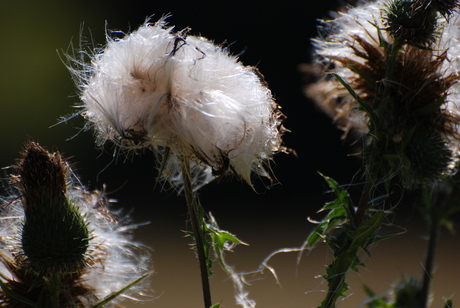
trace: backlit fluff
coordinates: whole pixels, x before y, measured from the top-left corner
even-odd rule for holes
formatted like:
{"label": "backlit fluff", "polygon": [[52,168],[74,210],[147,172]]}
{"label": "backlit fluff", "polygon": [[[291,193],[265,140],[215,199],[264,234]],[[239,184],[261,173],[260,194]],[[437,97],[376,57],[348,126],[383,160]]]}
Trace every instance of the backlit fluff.
{"label": "backlit fluff", "polygon": [[[145,274],[149,272],[149,258],[145,247],[132,241],[132,231],[137,227],[118,220],[110,215],[106,206],[107,199],[99,192],[90,193],[83,190],[76,189],[70,192],[70,198],[79,206],[80,212],[84,215],[92,233],[88,255],[90,262],[80,276],[75,276],[74,280],[63,283],[61,291],[72,297],[76,307],[92,307],[113,292],[117,292]],[[2,208],[0,224],[0,243],[1,247],[0,256],[0,276],[3,282],[14,281],[16,288],[11,288],[15,291],[23,290],[26,295],[34,281],[28,275],[17,266],[13,256],[18,254],[19,238],[24,216],[22,202],[14,202]],[[145,280],[124,293],[104,307],[118,307],[123,298],[143,300],[153,299]],[[23,307],[10,302],[6,294],[0,292],[1,303],[0,307]]]}
{"label": "backlit fluff", "polygon": [[[106,297],[121,290],[137,279],[149,273],[150,262],[146,247],[132,241],[132,232],[137,226],[129,223],[129,218],[109,210],[109,201],[101,191],[89,192],[76,184],[77,180],[70,179],[70,169],[57,152],[53,154],[47,152],[37,144],[30,143],[26,151],[36,157],[35,161],[52,166],[45,169],[39,166],[34,167],[29,162],[19,167],[21,176],[12,177],[11,197],[1,198],[2,203],[0,210],[0,279],[12,293],[6,292],[3,287],[0,291],[0,307],[30,307],[21,298],[41,307],[47,307],[58,301],[62,308],[93,307]],[[69,242],[64,243],[60,242],[50,248],[48,238],[58,239],[67,237],[61,235],[75,232],[65,224],[53,223],[67,218],[51,217],[54,212],[59,212],[59,202],[52,206],[54,210],[40,211],[40,207],[44,207],[63,196],[78,212],[89,232],[87,248],[72,258],[65,251],[75,251]],[[123,297],[142,300],[151,299],[151,295],[146,294],[148,279],[144,279],[103,307],[118,307]],[[39,234],[47,239],[36,236],[35,247],[26,249],[26,229],[28,223]],[[43,170],[57,170],[59,174],[50,174],[41,182],[36,178],[43,174]],[[50,298],[55,290],[51,285],[55,278],[59,283],[57,294],[58,299]],[[61,254],[52,251],[61,246]],[[26,217],[27,208],[35,207]],[[48,183],[54,183],[52,187],[48,187]],[[40,187],[40,191],[32,191]],[[46,157],[51,158],[47,163]],[[36,185],[30,181],[37,181]],[[46,250],[54,252],[48,254]],[[59,180],[63,176],[64,181]]]}
{"label": "backlit fluff", "polygon": [[256,68],[244,66],[225,49],[202,37],[186,35],[188,30],[176,33],[161,20],[153,24],[146,23],[137,30],[121,39],[107,38],[107,44],[103,50],[93,55],[90,64],[73,62],[83,66],[79,69],[71,68],[81,92],[85,117],[97,131],[97,143],[101,145],[110,140],[123,149],[132,150],[147,147],[161,154],[163,148],[169,148],[171,156],[187,156],[200,165],[203,172],[212,172],[214,177],[222,175],[231,170],[250,183],[252,171],[262,176],[270,176],[264,167],[274,154],[282,149],[281,142],[282,129],[281,122],[282,115],[270,92]]}
{"label": "backlit fluff", "polygon": [[[372,174],[390,178],[398,174],[406,187],[431,183],[455,172],[457,162],[460,136],[459,131],[460,117],[458,71],[460,67],[459,56],[459,19],[454,6],[449,6],[449,11],[439,9],[438,2],[421,3],[407,0],[390,1],[363,1],[357,6],[337,14],[337,18],[323,23],[320,29],[323,36],[314,41],[316,58],[314,63],[324,74],[317,82],[307,86],[307,94],[320,108],[334,119],[339,127],[347,133],[351,131],[367,137],[363,143],[363,155]],[[412,29],[401,29],[412,21],[411,9],[419,15],[420,27],[426,26],[424,35],[417,37],[405,37]],[[362,101],[362,105],[343,84],[330,73],[340,77]],[[394,21],[405,21],[397,27]],[[393,56],[391,47],[396,51]]]}
{"label": "backlit fluff", "polygon": [[[328,114],[336,120],[339,126],[347,132],[351,130],[363,132],[367,132],[367,116],[357,108],[357,103],[340,83],[327,73],[335,73],[345,80],[361,98],[365,99],[370,104],[379,104],[375,100],[375,90],[371,89],[366,82],[353,68],[365,69],[369,77],[383,79],[385,51],[380,44],[379,35],[390,43],[392,39],[385,30],[386,25],[383,12],[389,2],[385,1],[370,1],[359,6],[352,8],[345,12],[338,12],[337,18],[324,22],[320,28],[323,37],[314,40],[316,61],[315,65],[321,66],[326,77],[319,82],[308,85],[307,94]],[[454,15],[449,23],[439,15],[440,24],[444,27],[438,41],[430,50],[424,50],[410,45],[406,47],[406,63],[431,75],[426,77],[436,81],[440,80],[448,97],[441,109],[457,117],[459,111],[456,103],[460,88],[456,79],[460,65],[459,58],[460,54],[459,41],[460,36],[458,15]],[[404,76],[398,75],[395,79],[399,78],[404,81]]]}

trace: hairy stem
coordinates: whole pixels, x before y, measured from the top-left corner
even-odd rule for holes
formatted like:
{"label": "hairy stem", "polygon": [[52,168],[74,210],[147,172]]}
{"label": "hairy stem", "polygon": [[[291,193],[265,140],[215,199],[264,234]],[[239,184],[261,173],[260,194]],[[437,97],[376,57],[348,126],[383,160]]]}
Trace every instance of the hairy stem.
{"label": "hairy stem", "polygon": [[185,156],[182,161],[182,178],[184,186],[184,190],[193,232],[199,261],[201,277],[203,296],[205,308],[209,308],[212,305],[209,279],[205,249],[203,241],[204,233],[202,225],[199,218],[198,211],[199,204],[196,201],[196,197],[192,188],[192,184],[190,171],[190,167],[188,159]]}

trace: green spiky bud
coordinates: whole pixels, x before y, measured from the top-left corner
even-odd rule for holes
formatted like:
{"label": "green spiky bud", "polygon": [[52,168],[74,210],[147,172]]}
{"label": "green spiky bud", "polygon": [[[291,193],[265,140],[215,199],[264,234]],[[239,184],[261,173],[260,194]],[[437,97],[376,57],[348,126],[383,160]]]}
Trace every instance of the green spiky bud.
{"label": "green spiky bud", "polygon": [[23,254],[23,265],[26,270],[48,275],[77,272],[83,269],[87,263],[86,253],[89,245],[90,232],[84,218],[66,196],[69,168],[58,153],[51,154],[34,142],[30,142],[27,146],[18,165],[19,181],[19,188],[23,197],[25,216],[21,237],[21,243]]}
{"label": "green spiky bud", "polygon": [[432,132],[422,132],[415,132],[409,144],[406,148],[405,154],[408,160],[401,170],[401,176],[406,187],[429,184],[440,180],[451,172],[453,161],[453,153],[447,146],[445,140],[440,136]]}
{"label": "green spiky bud", "polygon": [[390,35],[401,42],[420,47],[428,47],[437,40],[437,11],[428,5],[420,5],[419,1],[413,0],[394,0],[388,6],[385,15],[387,27],[386,29]]}
{"label": "green spiky bud", "polygon": [[395,308],[412,307],[420,307],[424,306],[420,301],[420,292],[422,287],[419,281],[413,278],[409,277],[403,277],[399,283],[394,287],[394,291],[395,301],[394,306]]}

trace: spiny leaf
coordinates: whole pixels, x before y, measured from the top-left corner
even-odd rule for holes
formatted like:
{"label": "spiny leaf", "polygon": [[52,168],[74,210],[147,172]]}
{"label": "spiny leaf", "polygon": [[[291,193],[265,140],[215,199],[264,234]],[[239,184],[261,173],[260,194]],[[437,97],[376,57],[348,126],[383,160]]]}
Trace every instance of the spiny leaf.
{"label": "spiny leaf", "polygon": [[329,177],[325,176],[320,173],[335,194],[337,199],[333,201],[326,204],[319,212],[329,210],[328,214],[319,222],[317,227],[311,232],[303,246],[310,248],[313,248],[322,240],[333,230],[339,226],[345,223],[349,218],[349,213],[348,209],[350,208],[349,201],[349,196],[347,192],[335,181]]}
{"label": "spiny leaf", "polygon": [[217,245],[218,248],[223,250],[226,242],[230,242],[236,244],[242,244],[246,245],[246,243],[245,243],[240,240],[234,235],[229,232],[212,228],[209,231],[214,245]]}
{"label": "spiny leaf", "polygon": [[333,261],[326,269],[326,274],[324,277],[328,283],[328,294],[322,304],[321,308],[330,307],[335,307],[335,303],[338,298],[344,296],[348,289],[348,285],[345,279],[346,273],[350,270],[358,271],[359,266],[364,266],[358,255],[359,248],[369,253],[367,249],[370,244],[375,242],[374,238],[383,221],[384,215],[384,211],[378,211],[360,225],[356,227],[351,223],[346,224],[343,228],[343,232],[327,241],[328,245],[334,251],[334,257]]}
{"label": "spiny leaf", "polygon": [[224,251],[229,250],[227,243],[231,243],[235,245],[241,244],[244,245],[249,245],[239,239],[233,234],[227,231],[220,229],[217,223],[212,215],[210,213],[210,221],[205,227],[206,232],[210,237],[211,241],[210,245],[211,245],[217,258],[221,265],[225,267],[224,260],[223,262],[224,255]]}

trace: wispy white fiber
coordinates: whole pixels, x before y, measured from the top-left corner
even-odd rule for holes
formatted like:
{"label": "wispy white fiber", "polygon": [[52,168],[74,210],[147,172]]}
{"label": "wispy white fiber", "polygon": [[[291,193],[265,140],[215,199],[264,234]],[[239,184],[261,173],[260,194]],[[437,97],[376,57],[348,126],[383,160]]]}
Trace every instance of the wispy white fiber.
{"label": "wispy white fiber", "polygon": [[[348,59],[363,64],[364,59],[358,55],[359,51],[365,53],[362,46],[356,41],[357,37],[374,46],[380,46],[380,37],[388,42],[392,42],[392,38],[385,29],[386,25],[383,17],[384,11],[391,1],[360,1],[358,5],[343,12],[337,12],[336,19],[323,21],[320,29],[321,37],[314,40],[316,60],[326,67],[330,67],[327,73],[334,72],[351,85],[353,80],[361,77],[350,68],[338,63],[336,59]],[[438,42],[432,47],[433,57],[438,57],[447,52],[447,59],[440,68],[440,72],[446,75],[453,73],[457,74],[460,70],[460,19],[458,14],[453,14],[447,23],[445,16],[438,15],[440,31]],[[448,113],[460,114],[459,98],[460,92],[460,83],[456,82],[449,90],[447,99],[443,107]],[[367,130],[367,120],[359,110],[351,111],[349,119],[355,129],[363,131]],[[322,84],[320,85],[326,87],[332,85]],[[353,100],[351,97],[342,99]],[[379,47],[383,54],[383,47]]]}
{"label": "wispy white fiber", "polygon": [[[146,247],[133,241],[133,230],[139,226],[130,224],[129,217],[120,215],[109,210],[108,205],[109,201],[102,192],[96,191],[91,193],[79,187],[70,187],[68,193],[69,199],[79,210],[85,219],[91,232],[90,246],[87,252],[89,261],[81,276],[77,276],[72,288],[83,288],[90,291],[82,294],[77,300],[86,307],[92,307],[109,295],[120,290],[139,278],[151,271],[150,255]],[[19,197],[12,196],[6,200],[0,200],[3,204],[0,210],[0,254],[3,260],[0,264],[0,278],[20,282],[13,271],[6,264],[14,264],[14,258],[21,250],[21,233],[24,220],[24,206]],[[135,285],[112,301],[107,307],[117,306],[123,298],[127,298],[142,301],[154,298],[149,291],[148,278]]]}
{"label": "wispy white fiber", "polygon": [[80,89],[85,117],[96,130],[97,142],[100,146],[109,140],[124,149],[131,150],[147,147],[153,150],[169,147],[171,156],[187,156],[202,166],[202,172],[218,177],[232,170],[250,184],[252,171],[261,176],[270,176],[264,165],[271,159],[273,154],[281,150],[282,114],[256,68],[243,65],[225,49],[202,37],[187,35],[188,29],[176,33],[162,19],[154,24],[146,23],[137,30],[121,39],[107,38],[107,45],[99,52],[91,56],[91,63],[82,63],[72,58],[70,68]]}
{"label": "wispy white fiber", "polygon": [[[110,210],[108,206],[110,201],[101,191],[95,191],[90,193],[80,188],[74,188],[69,194],[70,200],[79,207],[89,226],[93,237],[90,241],[90,256],[93,260],[81,278],[88,285],[95,291],[98,299],[102,299],[114,292],[118,291],[142,276],[152,271],[149,249],[144,245],[133,241],[133,233],[140,225],[132,224],[129,217],[119,212]],[[137,300],[152,300],[152,294],[149,290],[148,279],[144,280],[119,296]]]}

